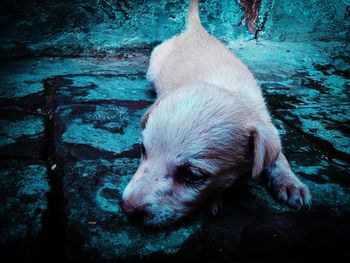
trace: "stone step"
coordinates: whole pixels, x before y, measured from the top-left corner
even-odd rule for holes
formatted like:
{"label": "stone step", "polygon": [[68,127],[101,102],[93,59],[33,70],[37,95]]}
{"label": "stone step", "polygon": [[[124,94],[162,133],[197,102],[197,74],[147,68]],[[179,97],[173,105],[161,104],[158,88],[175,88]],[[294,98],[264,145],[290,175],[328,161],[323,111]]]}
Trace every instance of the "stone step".
{"label": "stone step", "polygon": [[[309,186],[314,198],[314,205],[311,211],[297,211],[277,202],[270,194],[262,182],[243,178],[224,195],[225,210],[216,217],[210,217],[204,209],[195,213],[181,223],[157,230],[143,229],[130,223],[120,209],[121,193],[137,168],[139,161],[140,118],[155,99],[150,85],[145,79],[149,53],[132,52],[128,55],[109,58],[40,58],[8,62],[8,71],[3,71],[0,99],[1,132],[0,157],[4,166],[1,177],[4,182],[1,187],[5,189],[7,184],[7,175],[12,175],[10,186],[28,177],[27,188],[48,184],[48,167],[52,185],[51,194],[61,197],[51,201],[50,216],[43,218],[42,211],[34,218],[26,214],[22,219],[39,229],[43,229],[41,219],[48,224],[54,215],[52,211],[56,209],[63,221],[56,231],[44,229],[44,236],[53,233],[60,236],[59,243],[66,253],[64,257],[80,261],[157,260],[179,260],[183,258],[206,259],[259,256],[289,254],[293,251],[308,248],[310,253],[327,248],[342,249],[342,240],[349,240],[349,223],[345,219],[349,217],[350,190],[348,152],[346,147],[349,139],[343,124],[347,121],[347,95],[342,70],[333,75],[334,69],[325,67],[331,60],[328,54],[319,53],[314,59],[315,47],[302,51],[303,47],[294,44],[277,46],[260,43],[238,48],[238,53],[242,60],[246,61],[261,83],[276,125],[281,135],[285,152],[295,173]],[[288,61],[287,47],[294,47],[295,55],[282,67],[278,61],[271,66],[269,58],[277,52],[285,54],[282,58]],[[7,207],[18,207],[17,212],[27,208],[14,197],[15,189],[12,193],[5,192]],[[312,82],[320,76],[328,83],[339,77],[332,87],[318,86],[321,82]],[[20,219],[7,227],[11,233],[23,227]],[[327,236],[334,240],[330,245],[323,242],[321,234],[325,226]],[[44,195],[36,195],[35,200],[41,204],[48,204]],[[8,234],[7,242],[17,242],[15,236]],[[5,211],[1,217],[4,221],[11,222]],[[258,50],[260,55],[253,60],[248,59]],[[32,233],[35,240],[39,238],[40,230]],[[26,239],[20,236],[21,242],[28,245]],[[333,148],[320,144],[327,141]],[[319,124],[317,133],[313,124]],[[347,67],[344,62],[338,69]],[[337,222],[333,226],[328,221]],[[19,170],[14,169],[18,163]],[[51,191],[45,188],[44,193]]]}
{"label": "stone step", "polygon": [[0,249],[2,255],[11,255],[11,258],[23,257],[34,258],[40,258],[44,252],[43,247],[43,227],[42,222],[43,216],[48,207],[46,196],[50,190],[47,175],[46,164],[40,161],[0,160],[0,190],[1,194],[0,219],[1,224]]}

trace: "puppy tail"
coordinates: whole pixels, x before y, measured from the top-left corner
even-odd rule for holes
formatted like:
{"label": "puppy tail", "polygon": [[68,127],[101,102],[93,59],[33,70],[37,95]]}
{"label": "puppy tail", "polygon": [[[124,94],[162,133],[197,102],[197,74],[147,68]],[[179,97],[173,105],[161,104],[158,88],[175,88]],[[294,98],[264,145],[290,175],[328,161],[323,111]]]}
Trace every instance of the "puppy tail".
{"label": "puppy tail", "polygon": [[200,21],[199,12],[199,0],[191,0],[190,5],[189,3],[189,8],[187,20],[187,30],[192,30],[190,29],[199,30],[204,29]]}

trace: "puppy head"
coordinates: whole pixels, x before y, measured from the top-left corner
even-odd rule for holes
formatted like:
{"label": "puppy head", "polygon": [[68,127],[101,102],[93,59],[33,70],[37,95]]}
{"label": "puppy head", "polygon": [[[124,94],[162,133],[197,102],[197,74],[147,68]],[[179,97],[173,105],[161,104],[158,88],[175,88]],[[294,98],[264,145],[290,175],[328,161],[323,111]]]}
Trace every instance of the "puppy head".
{"label": "puppy head", "polygon": [[145,115],[143,121],[142,142],[142,159],[138,169],[124,191],[122,207],[128,215],[141,218],[146,225],[156,225],[174,221],[185,215],[211,194],[220,192],[230,186],[237,177],[253,167],[253,175],[257,175],[273,160],[280,149],[277,133],[269,127],[270,131],[261,124],[257,125],[258,121],[252,111],[228,91],[207,85],[201,85],[196,87],[180,89],[161,97],[157,101]]}

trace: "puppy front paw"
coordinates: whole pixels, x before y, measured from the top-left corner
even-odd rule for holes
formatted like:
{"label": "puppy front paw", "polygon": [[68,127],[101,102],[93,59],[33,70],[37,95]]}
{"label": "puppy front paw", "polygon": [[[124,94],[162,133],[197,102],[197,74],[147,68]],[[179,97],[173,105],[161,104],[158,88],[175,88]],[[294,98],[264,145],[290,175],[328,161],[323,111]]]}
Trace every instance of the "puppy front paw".
{"label": "puppy front paw", "polygon": [[277,199],[281,202],[286,204],[292,207],[300,209],[301,208],[306,208],[310,209],[312,204],[312,197],[308,187],[303,183],[293,174],[293,176],[280,176],[271,180],[269,184],[272,188],[275,194]]}

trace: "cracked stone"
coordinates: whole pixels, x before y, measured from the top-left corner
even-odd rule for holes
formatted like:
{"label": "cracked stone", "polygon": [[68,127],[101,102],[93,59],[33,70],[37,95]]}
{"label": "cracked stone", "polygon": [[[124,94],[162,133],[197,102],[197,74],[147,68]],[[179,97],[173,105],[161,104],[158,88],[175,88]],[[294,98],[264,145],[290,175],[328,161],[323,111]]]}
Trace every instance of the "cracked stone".
{"label": "cracked stone", "polygon": [[316,145],[311,144],[306,138],[295,130],[292,129],[279,119],[275,117],[275,123],[281,135],[283,148],[286,155],[290,162],[291,167],[295,174],[300,177],[308,186],[313,196],[313,206],[321,206],[326,204],[330,206],[346,206],[350,201],[350,182],[348,174],[350,167],[350,165],[342,162],[334,158],[328,158],[326,154]]}
{"label": "cracked stone", "polygon": [[43,150],[45,125],[43,117],[39,115],[31,115],[21,111],[11,110],[11,112],[3,108],[0,111],[0,155],[4,156],[35,158],[41,158]]}
{"label": "cracked stone", "polygon": [[59,103],[80,103],[97,100],[130,100],[134,101],[139,100],[144,100],[153,101],[154,97],[152,94],[152,88],[142,75],[132,75],[132,74],[125,76],[121,75],[81,75],[69,77],[62,77],[62,86],[57,87],[57,95]]}
{"label": "cracked stone", "polygon": [[45,196],[49,189],[46,168],[44,164],[40,162],[36,163],[32,163],[21,161],[6,161],[0,160],[0,178],[1,204],[0,211],[1,229],[0,245],[2,251],[18,253],[22,256],[28,255],[32,257],[41,253],[41,233],[43,229],[42,220],[43,214],[47,207],[47,201]]}
{"label": "cracked stone", "polygon": [[[250,238],[260,243],[260,232],[274,246],[264,252],[270,254],[288,251],[289,239],[299,242],[305,239],[314,244],[323,245],[312,236],[315,231],[321,231],[322,225],[312,223],[322,215],[342,222],[345,231],[339,236],[344,239],[346,224],[342,220],[347,216],[350,192],[350,182],[346,174],[350,166],[325,153],[316,145],[301,134],[294,128],[288,125],[276,114],[274,120],[281,134],[286,155],[290,161],[293,170],[309,186],[314,198],[314,206],[310,212],[298,212],[276,201],[262,183],[252,181],[248,178],[242,179],[225,194],[224,202],[225,212],[220,214],[215,218],[207,218],[203,221],[201,216],[194,214],[194,219],[183,227],[165,230],[160,233],[149,232],[129,224],[119,205],[123,189],[137,167],[139,154],[138,138],[140,130],[139,119],[150,103],[134,97],[129,100],[107,100],[74,93],[75,87],[86,86],[88,94],[90,85],[97,93],[111,89],[119,90],[117,86],[104,85],[105,76],[86,76],[86,82],[80,82],[82,77],[74,84],[74,77],[70,76],[57,80],[55,87],[58,105],[55,115],[55,126],[60,133],[56,136],[57,154],[64,170],[64,195],[67,202],[67,233],[68,237],[67,250],[76,258],[84,258],[96,260],[131,260],[175,257],[212,257],[222,253],[243,255],[238,251],[248,251]],[[271,96],[268,100],[275,112],[279,113],[279,105],[272,100],[275,92],[279,92],[284,100],[287,95],[278,84],[283,85],[288,73],[280,71],[278,78],[270,74],[276,89],[269,89]],[[206,252],[190,253],[208,245],[209,240],[216,240],[218,252]],[[298,101],[291,100],[286,110],[298,109]],[[339,207],[340,214],[333,215],[332,207]],[[329,228],[329,235],[339,235],[338,231]],[[257,248],[250,253],[255,254],[264,253]],[[287,230],[279,221],[288,222]],[[304,231],[297,231],[301,226]],[[303,219],[306,223],[302,227]]]}
{"label": "cracked stone", "polygon": [[[242,178],[223,195],[224,210],[215,217],[206,216],[204,208],[194,212],[190,220],[156,231],[132,225],[120,209],[120,202],[123,189],[137,168],[139,160],[140,117],[155,99],[151,86],[145,79],[150,53],[156,44],[180,32],[184,27],[187,5],[185,1],[109,1],[19,1],[0,1],[0,32],[4,37],[0,44],[2,63],[0,67],[0,128],[1,250],[28,259],[48,247],[65,259],[88,262],[96,261],[118,261],[135,262],[141,260],[179,262],[187,260],[217,261],[296,260],[306,255],[333,260],[337,257],[349,257],[347,245],[350,241],[349,116],[349,1],[312,0],[308,1],[261,1],[256,36],[249,33],[246,27],[238,27],[244,13],[236,1],[201,1],[201,20],[210,33],[222,40],[253,72],[262,88],[275,123],[281,135],[284,150],[293,170],[309,187],[313,196],[313,208],[309,211],[298,211],[277,202],[264,185],[264,180],[253,181],[248,175]],[[47,236],[52,233],[58,247],[40,243],[41,235]],[[47,202],[45,194],[49,191],[47,173],[51,174],[50,183],[53,188]]]}
{"label": "cracked stone", "polygon": [[[43,58],[15,60],[4,61],[0,71],[0,101],[21,98],[44,91],[43,80],[56,76],[76,74],[76,80],[82,79],[84,75],[91,75],[91,79],[96,74],[100,74],[106,76],[107,85],[112,83],[108,81],[108,76],[113,74],[126,77],[125,74],[131,74],[130,81],[137,77],[140,72],[144,72],[147,65],[148,57],[143,54],[151,51],[143,50],[137,52],[133,52],[133,57],[126,60],[125,58],[116,56],[112,58],[101,59],[99,60],[88,58],[81,59],[57,58]],[[123,84],[130,85],[126,79]],[[103,82],[103,78],[98,78],[99,81]],[[123,77],[120,81],[123,83]],[[83,79],[82,81],[88,81]],[[114,80],[110,78],[109,80]]]}
{"label": "cracked stone", "polygon": [[86,149],[94,149],[97,154],[98,151],[110,153],[114,156],[127,151],[134,151],[135,145],[139,143],[140,129],[140,119],[145,111],[148,104],[137,102],[130,103],[129,105],[119,105],[112,102],[108,103],[104,102],[96,105],[75,105],[58,107],[57,114],[57,125],[62,133],[57,139],[57,143],[61,150],[68,152],[74,157],[81,156],[78,148],[83,147]]}
{"label": "cracked stone", "polygon": [[[336,2],[325,0],[312,0],[310,1],[296,1],[292,2],[278,1],[273,1],[273,7],[269,13],[269,20],[265,28],[264,38],[283,41],[288,40],[300,42],[306,42],[318,40],[325,41],[331,37],[333,41],[345,40],[347,33],[348,35],[349,23],[348,14],[349,2],[343,1]],[[337,34],[333,34],[330,32],[337,32]]]}
{"label": "cracked stone", "polygon": [[348,157],[350,156],[349,118],[348,117],[350,106],[350,104],[328,106],[326,105],[318,107],[299,107],[295,109],[287,110],[278,110],[277,113],[281,116],[307,134],[320,140],[320,144],[324,144],[324,148],[332,147],[337,151]]}
{"label": "cracked stone", "polygon": [[124,260],[132,258],[142,258],[157,253],[173,254],[180,250],[182,244],[194,233],[200,229],[200,223],[198,222],[172,231],[160,232],[141,232],[139,226],[131,225],[126,216],[121,210],[120,205],[122,193],[124,188],[136,169],[139,159],[122,158],[113,160],[100,159],[79,161],[65,167],[64,194],[67,201],[67,232],[68,240],[67,249],[73,251],[77,258],[75,259],[112,260]]}

